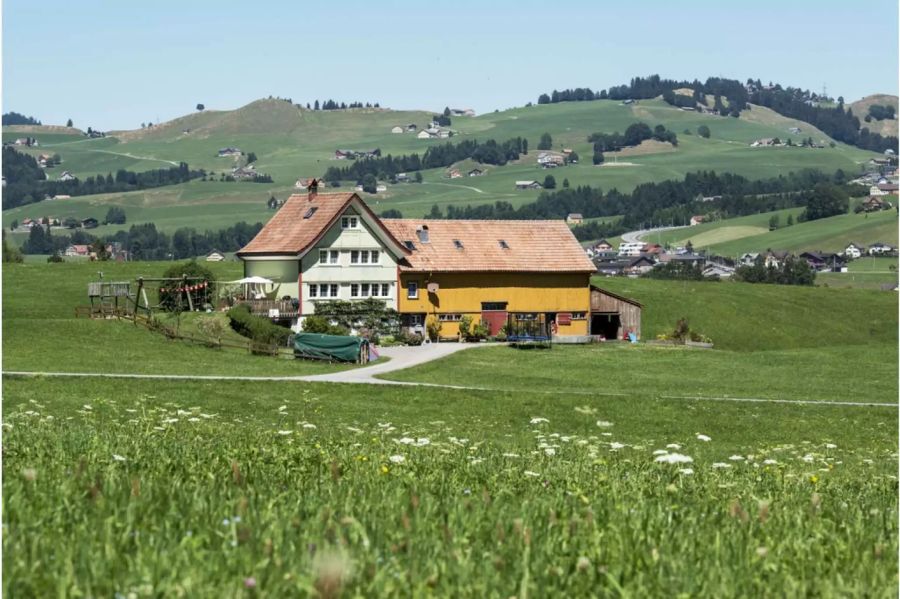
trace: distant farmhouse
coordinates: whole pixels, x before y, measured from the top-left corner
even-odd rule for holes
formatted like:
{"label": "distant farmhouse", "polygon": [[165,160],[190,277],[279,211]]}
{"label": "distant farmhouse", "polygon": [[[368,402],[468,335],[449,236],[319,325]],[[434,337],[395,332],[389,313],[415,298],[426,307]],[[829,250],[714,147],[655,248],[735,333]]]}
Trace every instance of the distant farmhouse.
{"label": "distant farmhouse", "polygon": [[517,190],[534,189],[542,189],[542,185],[538,181],[528,180],[515,181],[515,187]]}
{"label": "distant farmhouse", "polygon": [[222,148],[218,150],[218,157],[222,157],[241,156],[242,152],[239,148],[233,147],[225,147],[227,148]]}

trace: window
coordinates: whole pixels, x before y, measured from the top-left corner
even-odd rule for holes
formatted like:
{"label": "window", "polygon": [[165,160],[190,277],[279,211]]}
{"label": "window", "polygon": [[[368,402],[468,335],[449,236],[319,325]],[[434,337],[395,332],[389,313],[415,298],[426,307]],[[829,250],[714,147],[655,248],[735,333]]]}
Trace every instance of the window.
{"label": "window", "polygon": [[339,286],[336,284],[331,284],[330,287],[330,296],[334,298],[337,298],[339,294]]}
{"label": "window", "polygon": [[370,252],[370,263],[374,264],[378,264],[379,262],[379,251],[375,250],[371,251]]}
{"label": "window", "polygon": [[341,225],[342,229],[354,229],[358,228],[358,217],[354,216],[343,216],[341,220]]}
{"label": "window", "polygon": [[406,240],[403,242],[406,248],[410,250],[415,250],[416,248],[414,243],[410,240]]}
{"label": "window", "polygon": [[354,283],[350,285],[350,295],[352,298],[359,297],[359,285],[355,283]]}
{"label": "window", "polygon": [[418,282],[409,281],[407,284],[407,295],[408,299],[418,299]]}
{"label": "window", "polygon": [[360,263],[363,264],[367,264],[369,261],[369,252],[364,250],[360,252]]}
{"label": "window", "polygon": [[502,240],[499,240],[499,245],[501,249],[509,249],[509,247],[508,243],[504,240],[500,239]]}
{"label": "window", "polygon": [[330,253],[330,264],[338,264],[339,262],[339,255],[340,255],[339,251],[335,250],[331,250]]}
{"label": "window", "polygon": [[457,322],[461,320],[462,314],[439,314],[438,317],[439,321],[446,322]]}
{"label": "window", "polygon": [[453,242],[456,249],[463,249],[463,245],[461,241],[457,239],[454,239]]}
{"label": "window", "polygon": [[482,311],[505,311],[507,307],[507,302],[482,302]]}
{"label": "window", "polygon": [[321,284],[319,289],[320,293],[319,292],[320,297],[328,297],[328,293],[329,285],[327,284]]}
{"label": "window", "polygon": [[361,284],[361,296],[364,297],[369,297],[370,293],[370,286],[368,283],[365,283]]}
{"label": "window", "polygon": [[339,251],[335,250],[319,250],[319,263],[324,265],[329,264],[336,265],[339,261]]}
{"label": "window", "polygon": [[360,252],[357,250],[352,250],[350,253],[351,258],[350,259],[350,263],[353,264],[359,264],[360,262]]}
{"label": "window", "polygon": [[381,296],[384,297],[388,297],[390,294],[390,285],[385,283],[381,285]]}
{"label": "window", "polygon": [[328,250],[320,250],[319,253],[319,263],[322,264],[327,264],[328,262]]}
{"label": "window", "polygon": [[573,312],[571,316],[572,320],[586,320],[586,313],[584,312]]}
{"label": "window", "polygon": [[308,219],[312,217],[315,213],[317,210],[319,208],[314,206],[309,208],[306,212],[303,217],[304,219]]}
{"label": "window", "polygon": [[314,298],[318,296],[318,286],[314,284],[310,284],[308,287],[309,295],[309,297]]}

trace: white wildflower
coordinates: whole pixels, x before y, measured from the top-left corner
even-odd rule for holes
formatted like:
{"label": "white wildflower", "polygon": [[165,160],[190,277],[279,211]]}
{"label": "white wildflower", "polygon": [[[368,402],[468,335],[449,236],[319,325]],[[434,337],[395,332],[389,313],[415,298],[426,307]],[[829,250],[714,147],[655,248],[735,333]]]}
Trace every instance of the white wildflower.
{"label": "white wildflower", "polygon": [[653,455],[664,455],[670,453],[666,450],[663,449],[653,450]]}
{"label": "white wildflower", "polygon": [[117,461],[122,462],[126,461],[126,458],[122,456],[117,454],[113,454],[112,456],[113,460]]}
{"label": "white wildflower", "polygon": [[279,430],[278,429],[277,434],[283,436],[287,436],[293,434],[294,430]]}
{"label": "white wildflower", "polygon": [[503,457],[512,458],[519,458],[520,456],[519,454],[511,453],[503,453],[502,455]]}
{"label": "white wildflower", "polygon": [[479,464],[485,460],[482,458],[477,458],[473,456],[469,456],[469,461],[471,465],[475,465]]}
{"label": "white wildflower", "polygon": [[417,438],[414,444],[418,447],[426,446],[430,444],[430,439],[426,438]]}
{"label": "white wildflower", "polygon": [[576,412],[583,414],[590,415],[596,413],[596,409],[589,406],[580,406],[574,408]]}
{"label": "white wildflower", "polygon": [[539,477],[540,475],[539,473],[528,470],[527,470],[522,473],[526,476],[533,477]]}
{"label": "white wildflower", "polygon": [[278,408],[278,412],[283,412],[287,410],[287,405],[283,405]]}
{"label": "white wildflower", "polygon": [[84,404],[83,407],[86,410],[91,410],[93,409],[91,405],[87,404]]}
{"label": "white wildflower", "polygon": [[550,421],[546,418],[540,417],[534,417],[530,419],[530,424],[550,423],[548,422]]}
{"label": "white wildflower", "polygon": [[389,457],[389,461],[395,464],[400,464],[405,462],[405,457],[401,455],[393,455]]}
{"label": "white wildflower", "polygon": [[832,443],[826,443],[825,446],[828,449],[836,449],[837,447],[837,445]]}
{"label": "white wildflower", "polygon": [[214,418],[215,415],[205,414],[207,413],[201,413],[200,416],[201,418],[206,419],[210,419]]}
{"label": "white wildflower", "polygon": [[353,427],[348,426],[347,429],[348,430],[350,431],[358,434],[363,432],[361,429]]}
{"label": "white wildflower", "polygon": [[316,425],[309,423],[303,423],[302,426],[302,428],[307,429],[315,429],[317,428]]}
{"label": "white wildflower", "polygon": [[738,455],[733,455],[729,457],[729,460],[734,461],[743,461],[746,459],[742,456]]}
{"label": "white wildflower", "polygon": [[390,422],[382,423],[378,422],[380,423],[377,423],[377,426],[381,428],[387,428],[391,427],[391,423]]}
{"label": "white wildflower", "polygon": [[415,439],[408,437],[404,437],[395,441],[401,444],[410,445],[414,443]]}
{"label": "white wildflower", "polygon": [[603,428],[609,427],[613,427],[613,423],[608,421],[603,420],[599,420],[596,422],[596,426]]}
{"label": "white wildflower", "polygon": [[672,454],[658,455],[655,459],[656,462],[673,464],[678,463],[690,463],[694,460],[689,456],[681,454],[675,453],[670,453]]}
{"label": "white wildflower", "polygon": [[545,449],[544,447],[544,453],[548,456],[552,456],[556,455],[556,451],[554,448],[550,447],[546,447]]}
{"label": "white wildflower", "polygon": [[624,444],[617,442],[611,442],[609,445],[611,450],[616,450],[621,449],[625,447],[625,444]]}
{"label": "white wildflower", "polygon": [[717,463],[713,463],[711,467],[714,469],[723,469],[732,467],[729,464],[720,462],[715,462]]}
{"label": "white wildflower", "polygon": [[809,463],[811,463],[815,461],[815,457],[814,456],[810,454],[806,454],[801,458],[804,462]]}
{"label": "white wildflower", "polygon": [[190,422],[199,422],[202,420],[200,419],[201,418],[192,417],[188,418],[189,423]]}
{"label": "white wildflower", "polygon": [[683,474],[684,475],[690,475],[694,474],[694,470],[691,468],[681,468],[683,469],[679,469],[679,473]]}
{"label": "white wildflower", "polygon": [[162,422],[165,424],[170,424],[178,422],[180,420],[177,418],[167,418],[169,419],[164,419]]}
{"label": "white wildflower", "polygon": [[601,435],[604,436],[608,437],[613,436],[613,434],[608,432],[602,432]]}
{"label": "white wildflower", "polygon": [[696,436],[697,439],[701,441],[707,442],[711,441],[711,439],[708,435],[698,433]]}
{"label": "white wildflower", "polygon": [[669,449],[677,449],[675,450],[681,449],[681,445],[680,445],[676,443],[670,443],[672,444],[668,444],[665,446]]}
{"label": "white wildflower", "polygon": [[125,411],[129,413],[137,413],[138,411],[139,410],[126,408]]}
{"label": "white wildflower", "polygon": [[777,460],[773,459],[767,459],[763,461],[764,466],[765,465],[773,465],[778,464]]}

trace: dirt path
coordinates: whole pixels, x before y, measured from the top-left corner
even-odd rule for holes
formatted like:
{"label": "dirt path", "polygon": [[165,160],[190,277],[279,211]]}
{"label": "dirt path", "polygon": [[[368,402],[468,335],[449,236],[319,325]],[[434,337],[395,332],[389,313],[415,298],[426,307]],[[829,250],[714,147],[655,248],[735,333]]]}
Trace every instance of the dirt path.
{"label": "dirt path", "polygon": [[446,183],[434,182],[424,182],[424,180],[422,184],[429,185],[439,185],[458,188],[463,188],[475,191],[476,192],[482,194],[487,193],[482,190],[478,188],[472,186],[462,185],[458,185]]}

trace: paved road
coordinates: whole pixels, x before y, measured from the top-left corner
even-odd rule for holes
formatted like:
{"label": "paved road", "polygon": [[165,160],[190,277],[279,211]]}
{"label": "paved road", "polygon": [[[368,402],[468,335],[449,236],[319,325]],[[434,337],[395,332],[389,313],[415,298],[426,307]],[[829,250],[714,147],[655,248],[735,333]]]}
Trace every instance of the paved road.
{"label": "paved road", "polygon": [[655,233],[678,229],[687,228],[686,226],[674,226],[672,227],[663,227],[659,228],[634,231],[623,233],[621,237],[622,241],[627,243],[643,241],[643,237],[646,235]]}
{"label": "paved road", "polygon": [[382,384],[418,384],[416,383],[401,383],[374,378],[375,376],[411,367],[444,357],[463,350],[479,346],[479,344],[453,343],[432,343],[419,346],[398,346],[379,349],[381,355],[391,358],[383,363],[376,362],[371,366],[333,373],[300,377],[298,380],[314,382]]}

